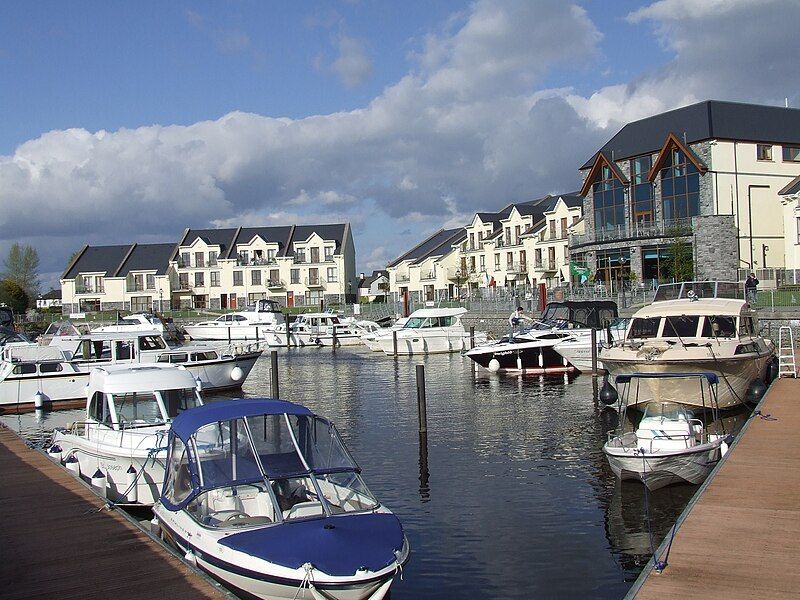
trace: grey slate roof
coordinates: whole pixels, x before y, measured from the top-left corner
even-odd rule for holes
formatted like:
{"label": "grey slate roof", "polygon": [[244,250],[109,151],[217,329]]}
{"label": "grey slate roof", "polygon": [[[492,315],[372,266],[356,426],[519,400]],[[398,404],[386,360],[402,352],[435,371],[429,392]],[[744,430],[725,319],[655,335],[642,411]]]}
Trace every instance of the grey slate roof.
{"label": "grey slate roof", "polygon": [[230,258],[237,245],[249,243],[256,235],[268,242],[274,242],[279,245],[278,256],[283,256],[284,251],[288,247],[293,227],[291,226],[274,226],[272,227],[264,227],[242,228],[238,230],[238,234],[232,241],[226,257]]}
{"label": "grey slate roof", "polygon": [[360,281],[358,286],[361,288],[369,288],[374,281],[380,277],[384,277],[388,279],[388,271],[384,270],[374,270],[371,275],[365,276],[364,280]]}
{"label": "grey slate roof", "polygon": [[125,276],[132,271],[143,271],[156,269],[156,275],[165,275],[170,257],[175,247],[171,242],[170,244],[135,244],[132,251],[127,258],[124,263],[119,266],[114,276]]}
{"label": "grey slate roof", "polygon": [[205,242],[210,245],[219,245],[221,254],[227,252],[232,246],[233,239],[237,229],[233,228],[227,228],[225,229],[189,229],[184,238],[179,245],[182,246],[190,246],[197,238],[201,238]]}
{"label": "grey slate roof", "polygon": [[[800,143],[800,109],[709,100],[632,122],[627,124],[599,150],[605,152],[616,161],[660,150],[668,134],[672,132],[681,139],[685,136],[687,144],[704,140],[717,139],[755,142],[788,143]],[[596,153],[580,167],[580,170],[590,168],[597,157]]]}
{"label": "grey slate roof", "polygon": [[155,270],[157,274],[162,275],[166,273],[169,259],[176,245],[171,244],[139,244],[104,246],[85,246],[73,264],[69,265],[61,279],[68,279],[75,278],[78,274],[83,273],[102,272],[107,277],[120,277],[125,276],[132,271],[144,271]]}
{"label": "grey slate roof", "polygon": [[402,262],[411,261],[418,263],[432,256],[440,256],[450,251],[452,246],[461,242],[466,238],[466,231],[462,228],[445,230],[441,229],[413,248],[390,263],[387,267],[393,267]]}
{"label": "grey slate roof", "polygon": [[347,227],[347,224],[326,224],[322,225],[301,225],[295,226],[290,240],[285,251],[281,256],[293,256],[294,252],[292,246],[293,242],[301,242],[307,240],[313,233],[317,233],[323,240],[336,240],[336,246],[334,250],[334,254],[340,254]]}
{"label": "grey slate roof", "polygon": [[778,195],[794,195],[800,193],[800,175],[794,179],[786,186],[778,192]]}
{"label": "grey slate roof", "polygon": [[51,289],[50,291],[40,296],[40,299],[47,300],[62,300],[62,291],[59,289]]}

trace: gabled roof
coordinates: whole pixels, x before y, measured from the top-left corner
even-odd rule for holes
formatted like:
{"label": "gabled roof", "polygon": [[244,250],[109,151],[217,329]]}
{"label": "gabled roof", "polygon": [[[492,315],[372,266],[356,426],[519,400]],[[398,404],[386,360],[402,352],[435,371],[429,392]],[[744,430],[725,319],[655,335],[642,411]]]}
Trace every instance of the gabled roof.
{"label": "gabled roof", "polygon": [[666,159],[670,156],[672,148],[677,148],[683,152],[687,158],[697,169],[701,173],[707,172],[707,167],[697,155],[673,133],[669,133],[656,159],[653,163],[647,177],[648,181],[653,181],[663,165]]}
{"label": "gabled roof", "polygon": [[364,288],[370,287],[372,283],[376,280],[381,277],[388,278],[388,271],[384,270],[374,270],[371,275],[366,276],[363,280],[359,282],[359,287]]}
{"label": "gabled roof", "polygon": [[611,157],[607,151],[601,150],[595,156],[594,162],[584,181],[584,183],[579,193],[585,196],[597,178],[600,169],[604,166],[608,166],[614,176],[624,185],[628,185],[629,181],[619,168],[616,163]]}
{"label": "gabled roof", "polygon": [[441,229],[413,248],[390,263],[387,267],[393,267],[403,262],[410,261],[419,262],[431,256],[439,256],[449,252],[453,245],[458,244],[466,238],[466,231],[462,228],[445,230]]}
{"label": "gabled roof", "polygon": [[[600,149],[616,161],[658,151],[669,133],[673,132],[688,145],[703,140],[717,139],[756,142],[789,143],[800,143],[800,109],[709,100],[628,123]],[[596,154],[580,166],[581,170],[590,168],[596,160]]]}
{"label": "gabled roof", "polygon": [[52,289],[46,293],[41,295],[39,299],[46,300],[62,300],[62,291],[59,289]]}
{"label": "gabled roof", "polygon": [[173,244],[135,244],[128,245],[100,246],[85,246],[62,275],[62,279],[69,279],[74,278],[81,273],[105,273],[105,277],[122,277],[133,271],[155,270],[157,274],[162,275],[166,273],[168,262],[175,248]]}
{"label": "gabled roof", "polygon": [[226,228],[224,229],[187,229],[183,238],[178,245],[183,247],[191,245],[198,238],[202,239],[206,244],[219,246],[221,254],[226,253],[232,246],[238,229],[232,228]]}
{"label": "gabled roof", "polygon": [[336,246],[334,250],[334,254],[340,254],[342,246],[345,240],[348,228],[348,224],[326,224],[322,225],[301,225],[295,226],[291,237],[285,251],[281,256],[294,256],[293,244],[296,242],[304,242],[315,233],[324,240],[331,240],[336,242]]}
{"label": "gabled roof", "polygon": [[243,227],[238,229],[229,249],[225,256],[230,259],[233,255],[238,244],[248,244],[257,236],[269,243],[278,243],[278,256],[282,256],[288,246],[292,233],[293,226],[276,226],[274,227],[257,227],[247,228]]}
{"label": "gabled roof", "polygon": [[783,196],[791,196],[800,193],[800,175],[794,179],[786,186],[778,192],[778,195]]}

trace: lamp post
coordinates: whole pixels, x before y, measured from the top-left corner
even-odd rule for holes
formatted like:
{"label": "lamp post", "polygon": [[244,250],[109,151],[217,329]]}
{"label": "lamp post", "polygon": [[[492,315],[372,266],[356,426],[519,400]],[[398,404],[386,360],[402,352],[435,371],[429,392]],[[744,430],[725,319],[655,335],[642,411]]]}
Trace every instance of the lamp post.
{"label": "lamp post", "polygon": [[766,253],[769,249],[769,246],[765,244],[762,244],[762,268],[765,269],[767,268],[767,264]]}
{"label": "lamp post", "polygon": [[163,312],[163,290],[161,289],[159,289],[159,312]]}

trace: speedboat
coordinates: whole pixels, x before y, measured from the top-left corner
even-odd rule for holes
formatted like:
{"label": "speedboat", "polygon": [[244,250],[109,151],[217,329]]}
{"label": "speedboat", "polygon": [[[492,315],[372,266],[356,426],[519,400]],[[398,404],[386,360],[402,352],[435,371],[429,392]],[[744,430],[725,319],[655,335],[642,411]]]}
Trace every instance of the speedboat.
{"label": "speedboat", "polygon": [[145,365],[115,365],[91,369],[86,390],[86,406],[85,421],[73,423],[68,429],[55,429],[48,454],[88,481],[99,479],[101,487],[98,491],[114,503],[150,506],[158,499],[163,484],[167,434],[171,421],[183,411],[203,405],[193,376],[185,367],[160,364]]}
{"label": "speedboat", "polygon": [[686,482],[694,484],[702,483],[727,450],[731,438],[723,431],[712,434],[705,429],[701,420],[695,418],[685,405],[670,401],[650,401],[645,404],[642,417],[634,431],[624,431],[626,409],[634,399],[639,404],[637,396],[648,380],[660,380],[668,386],[680,382],[683,389],[694,385],[695,391],[691,398],[693,406],[701,406],[712,412],[712,418],[716,418],[718,409],[717,396],[718,377],[714,372],[696,373],[637,373],[618,375],[615,382],[624,388],[620,398],[620,429],[609,433],[609,438],[603,447],[603,451],[613,472],[621,479],[636,479],[652,490],[674,483]]}
{"label": "speedboat", "polygon": [[[397,342],[397,355],[406,355],[459,352],[470,348],[470,334],[463,326],[461,319],[467,311],[465,308],[427,308],[413,311],[401,329],[385,331],[373,341],[387,355],[395,355],[395,335]],[[475,343],[482,343],[486,341],[486,333],[475,332]]]}
{"label": "speedboat", "polygon": [[[773,342],[760,336],[756,313],[743,298],[743,291],[739,283],[706,281],[661,285],[656,292],[653,302],[636,312],[632,318],[622,342],[600,350],[599,357],[607,371],[613,376],[627,373],[714,372],[723,381],[719,391],[719,408],[730,408],[746,402],[752,390],[767,382],[775,350]],[[638,402],[669,400],[691,404],[693,388],[683,388],[680,382],[667,382],[661,379],[648,379],[645,386],[638,395]]]}
{"label": "speedboat", "polygon": [[378,600],[387,596],[394,577],[409,558],[410,548],[398,518],[370,494],[355,463],[333,424],[298,404],[270,399],[239,399],[212,403],[181,414],[173,421],[168,440],[167,472],[160,500],[154,507],[154,532],[178,548],[187,559],[241,596],[260,598],[301,598],[307,590],[314,599]]}
{"label": "speedboat", "polygon": [[[589,372],[592,368],[591,332],[583,329],[578,330],[554,344],[553,349],[580,372]],[[596,346],[599,357],[599,350],[605,345],[610,345],[616,342],[620,342],[624,339],[629,318],[616,318],[605,329],[596,331]],[[602,361],[598,360],[597,365],[598,369],[604,369]]]}
{"label": "speedboat", "polygon": [[217,340],[232,341],[237,340],[260,341],[272,346],[282,345],[281,340],[275,334],[276,327],[285,322],[283,315],[276,301],[265,299],[259,299],[254,305],[243,311],[233,312],[222,315],[215,320],[202,322],[185,326],[184,330],[189,337],[195,340]]}
{"label": "speedboat", "polygon": [[203,390],[240,389],[262,351],[258,345],[234,344],[224,347],[193,345],[169,347],[162,334],[155,330],[148,332],[90,332],[83,334],[60,323],[43,336],[50,340],[49,345],[25,344],[12,344],[0,348],[0,410],[29,408],[40,403],[49,404],[66,401],[83,399],[91,368],[116,364],[128,365],[158,363],[181,364],[189,371]]}
{"label": "speedboat", "polygon": [[557,343],[570,339],[578,340],[578,344],[591,346],[591,328],[601,331],[618,315],[616,303],[609,301],[588,301],[582,302],[566,301],[548,303],[540,318],[530,326],[518,332],[513,332],[496,341],[477,346],[465,353],[468,357],[480,365],[494,372],[502,371],[541,374],[555,374],[575,371],[576,367],[553,348]]}

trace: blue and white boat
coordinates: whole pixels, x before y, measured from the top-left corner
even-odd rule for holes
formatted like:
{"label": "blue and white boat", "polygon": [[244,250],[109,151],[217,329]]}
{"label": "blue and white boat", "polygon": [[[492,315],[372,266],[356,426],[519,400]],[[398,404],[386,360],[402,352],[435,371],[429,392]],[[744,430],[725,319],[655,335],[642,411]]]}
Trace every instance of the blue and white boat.
{"label": "blue and white boat", "polygon": [[259,598],[298,598],[307,593],[314,599],[379,600],[387,595],[395,577],[409,557],[409,545],[398,518],[374,498],[362,480],[360,470],[340,438],[333,424],[299,405],[272,399],[240,399],[211,403],[180,414],[171,425],[165,481],[160,500],[154,507],[154,526],[160,535],[185,553],[186,558],[239,594]]}

